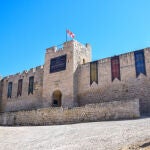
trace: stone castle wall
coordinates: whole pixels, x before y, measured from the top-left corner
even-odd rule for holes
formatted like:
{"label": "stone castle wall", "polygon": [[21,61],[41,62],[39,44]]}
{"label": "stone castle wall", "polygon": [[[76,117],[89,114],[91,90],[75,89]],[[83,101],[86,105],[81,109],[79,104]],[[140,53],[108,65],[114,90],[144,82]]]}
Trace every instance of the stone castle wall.
{"label": "stone castle wall", "polygon": [[3,87],[2,89],[2,83],[3,83],[0,78],[0,113],[2,110],[2,94],[3,90],[2,92]]}
{"label": "stone castle wall", "polygon": [[[28,70],[30,71],[24,71],[23,73],[19,73],[15,75],[13,75],[3,78],[3,80],[1,82],[2,86],[1,87],[2,92],[1,101],[1,111],[12,111],[17,110],[30,109],[39,108],[42,104],[42,96],[43,78],[43,66],[40,66],[35,68]],[[34,81],[33,94],[30,93],[28,96],[29,78],[30,76],[34,76]],[[23,79],[22,89],[22,93],[21,96],[17,96],[18,85],[18,81],[19,79]],[[12,89],[12,94],[11,98],[8,98],[7,96],[8,88],[8,84],[9,82],[13,82]]]}
{"label": "stone castle wall", "polygon": [[76,101],[76,105],[74,106],[79,106],[78,101],[78,96],[77,98],[78,90],[78,82],[77,82],[79,77],[78,72],[79,74],[78,70],[78,66],[81,65],[82,65],[88,62],[91,62],[92,58],[91,57],[91,46],[88,44],[84,45],[80,43],[75,42],[77,43],[73,44],[75,45],[74,48],[74,66],[73,64],[74,68],[73,80],[74,90],[74,98]]}
{"label": "stone castle wall", "polygon": [[129,99],[138,98],[140,99],[140,108],[141,112],[146,113],[150,113],[150,98],[149,100],[150,94],[150,60],[149,62],[150,54],[150,49],[146,48],[144,51],[145,55],[146,72],[146,76],[142,74],[140,74],[136,79],[135,65],[134,56],[134,52],[132,52],[125,54],[120,55],[120,72],[121,80],[116,79],[112,82],[111,73],[111,58],[101,59],[103,60],[98,60],[98,84],[94,82],[90,86],[90,63],[86,63],[86,64],[80,66],[78,70],[78,98],[79,106],[85,105],[91,103],[98,103],[112,101],[116,101]]}
{"label": "stone castle wall", "polygon": [[125,101],[116,101],[107,103],[95,104],[87,105],[83,107],[75,107],[71,109],[65,108],[59,108],[53,107],[40,109],[29,111],[22,111],[14,112],[8,113],[10,112],[0,114],[0,125],[49,125],[60,124],[73,123],[84,122],[95,121],[108,120],[125,119],[129,119],[136,118],[140,117],[139,108],[139,101],[140,100],[136,99],[135,100]]}
{"label": "stone castle wall", "polygon": [[[52,47],[47,49],[45,57],[44,73],[43,84],[43,98],[46,105],[47,106],[52,106],[53,100],[53,93],[56,91],[60,91],[62,95],[62,106],[65,107],[70,107],[77,106],[77,99],[76,94],[77,96],[77,92],[76,87],[77,89],[76,83],[77,85],[76,79],[78,76],[78,74],[76,74],[76,69],[79,64],[83,64],[83,59],[87,62],[91,61],[91,50],[89,45],[83,45],[80,43],[73,40],[73,41],[66,42],[64,43],[62,48]],[[50,60],[53,58],[55,58],[62,55],[66,55],[66,69],[58,72],[50,73]]]}
{"label": "stone castle wall", "polygon": [[[125,101],[129,99],[133,99],[138,98],[140,102],[140,111],[143,113],[150,113],[150,73],[150,48],[144,49],[145,62],[146,68],[146,75],[140,74],[137,78],[136,76],[134,52],[119,55],[120,65],[120,80],[116,79],[112,81],[111,68],[111,58],[109,58],[98,60],[98,83],[92,82],[94,83],[90,84],[90,70],[91,52],[91,48],[89,44],[84,45],[76,41],[72,40],[64,43],[62,48],[52,47],[47,49],[46,51],[44,67],[37,67],[27,72],[24,71],[23,73],[3,78],[0,83],[0,111],[2,112],[7,111],[26,110],[39,108],[44,107],[49,107],[53,105],[53,93],[56,91],[60,91],[62,95],[61,96],[61,107],[67,107],[82,106],[93,103],[100,103],[114,101]],[[50,63],[51,59],[62,55],[66,55],[66,69],[58,72],[50,73]],[[34,76],[34,90],[33,94],[28,95],[29,79],[30,76]],[[19,79],[23,79],[22,95],[17,97],[18,81]],[[13,89],[11,98],[7,98],[8,84],[9,82],[13,82]]]}

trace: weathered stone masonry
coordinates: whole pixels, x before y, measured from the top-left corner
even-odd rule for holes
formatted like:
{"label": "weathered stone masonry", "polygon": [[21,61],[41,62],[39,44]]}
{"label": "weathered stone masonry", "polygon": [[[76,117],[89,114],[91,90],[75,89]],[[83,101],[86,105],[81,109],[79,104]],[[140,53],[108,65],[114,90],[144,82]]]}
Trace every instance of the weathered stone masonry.
{"label": "weathered stone masonry", "polygon": [[9,112],[3,113],[0,116],[0,125],[48,125],[59,124],[74,123],[83,122],[96,121],[109,120],[124,119],[128,119],[137,118],[140,116],[139,111],[139,101],[140,100],[136,99],[135,100],[123,101],[116,101],[107,103],[93,104],[89,104],[85,106],[81,107],[75,107],[70,109],[66,108],[58,107],[53,107],[40,109],[28,111]]}
{"label": "weathered stone masonry", "polygon": [[[1,111],[11,111],[18,110],[31,109],[38,108],[42,106],[42,96],[43,78],[43,66],[39,66],[28,71],[24,71],[23,73],[19,73],[15,75],[12,75],[8,77],[3,78],[1,82],[1,89],[2,93],[1,98]],[[30,77],[33,76],[34,78],[34,90],[33,94],[29,94],[28,96],[29,77]],[[18,82],[19,79],[23,79],[22,91],[22,95],[21,96],[17,96]],[[9,98],[7,97],[8,87],[8,83],[11,82],[13,83],[12,88],[12,94],[11,98]]]}
{"label": "weathered stone masonry", "polygon": [[[0,82],[0,111],[5,112],[36,109],[55,106],[61,106],[64,108],[70,108],[78,106],[83,106],[88,104],[97,103],[109,102],[116,101],[124,101],[128,100],[139,99],[141,113],[150,113],[150,52],[150,48],[146,48],[142,50],[144,56],[144,60],[146,72],[145,74],[139,71],[139,75],[137,77],[137,72],[135,58],[135,52],[131,52],[117,56],[116,58],[119,59],[119,70],[115,70],[116,72],[113,73],[117,77],[112,80],[112,73],[112,69],[116,67],[118,69],[116,64],[112,68],[112,57],[103,59],[97,61],[97,82],[90,83],[91,78],[90,73],[91,53],[91,48],[89,44],[84,45],[74,40],[63,43],[62,48],[57,48],[56,46],[46,49],[45,60],[44,65],[32,69],[28,71],[24,71],[21,73],[2,78]],[[28,94],[29,82],[29,77],[34,77],[33,93]],[[23,82],[22,85],[22,92],[21,96],[17,96],[18,82],[21,78]],[[8,83],[12,81],[12,93],[11,98],[7,96],[8,92]],[[51,63],[53,58],[54,68],[59,71],[50,72]],[[65,55],[65,61],[60,59]],[[118,74],[120,78],[117,78]]]}
{"label": "weathered stone masonry", "polygon": [[119,55],[120,61],[120,73],[121,81],[116,78],[113,82],[112,80],[111,73],[111,58],[101,59],[103,60],[98,60],[98,85],[94,82],[91,86],[90,84],[90,63],[87,63],[79,66],[78,83],[78,95],[79,105],[84,105],[90,103],[96,103],[109,101],[124,100],[128,99],[139,98],[140,100],[140,109],[141,113],[150,113],[150,98],[149,100],[150,94],[150,60],[149,62],[150,54],[150,49],[146,48],[145,50],[144,48],[145,59],[146,71],[146,75],[141,74],[137,77],[136,78],[136,73],[134,57],[134,52],[132,52],[125,54]]}

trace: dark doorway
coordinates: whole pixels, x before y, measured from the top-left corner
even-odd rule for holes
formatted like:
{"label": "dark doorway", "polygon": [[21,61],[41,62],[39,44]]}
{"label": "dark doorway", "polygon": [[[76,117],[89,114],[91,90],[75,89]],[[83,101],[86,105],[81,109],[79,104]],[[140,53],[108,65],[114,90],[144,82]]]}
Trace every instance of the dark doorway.
{"label": "dark doorway", "polygon": [[60,91],[58,90],[57,90],[53,92],[53,106],[56,107],[60,107],[61,105],[61,99],[62,95]]}

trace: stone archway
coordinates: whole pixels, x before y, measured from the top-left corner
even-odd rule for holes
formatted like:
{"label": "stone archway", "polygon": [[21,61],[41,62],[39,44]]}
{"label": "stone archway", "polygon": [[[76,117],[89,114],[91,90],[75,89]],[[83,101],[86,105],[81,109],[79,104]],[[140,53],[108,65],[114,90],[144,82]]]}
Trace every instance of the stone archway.
{"label": "stone archway", "polygon": [[61,91],[57,90],[55,91],[54,91],[52,96],[53,100],[53,106],[56,107],[60,107],[62,104],[61,100],[62,96],[62,95]]}

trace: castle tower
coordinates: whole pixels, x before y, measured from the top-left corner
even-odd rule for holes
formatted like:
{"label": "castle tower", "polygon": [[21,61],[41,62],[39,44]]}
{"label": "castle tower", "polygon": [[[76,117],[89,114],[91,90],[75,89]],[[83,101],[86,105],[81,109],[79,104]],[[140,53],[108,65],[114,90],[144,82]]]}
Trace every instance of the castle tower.
{"label": "castle tower", "polygon": [[74,40],[72,40],[64,43],[62,48],[58,49],[57,47],[52,47],[47,49],[46,51],[44,68],[43,85],[43,97],[45,105],[50,106],[59,106],[68,107],[77,106],[77,85],[78,65],[91,61],[91,48],[89,44],[84,45]]}

